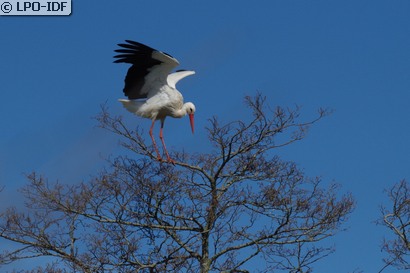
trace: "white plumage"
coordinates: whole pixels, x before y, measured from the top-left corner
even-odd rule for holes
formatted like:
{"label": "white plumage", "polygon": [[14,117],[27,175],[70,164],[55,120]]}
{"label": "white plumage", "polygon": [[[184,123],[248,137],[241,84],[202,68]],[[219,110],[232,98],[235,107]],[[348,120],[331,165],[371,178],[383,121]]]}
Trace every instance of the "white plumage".
{"label": "white plumage", "polygon": [[169,54],[156,50],[137,42],[126,40],[127,44],[117,44],[123,48],[115,50],[115,52],[122,53],[113,57],[116,58],[115,63],[128,63],[132,64],[127,73],[125,79],[124,94],[129,98],[119,100],[128,111],[142,117],[152,119],[152,124],[149,132],[156,152],[158,160],[162,160],[152,133],[156,119],[161,121],[160,137],[168,162],[174,162],[170,157],[166,148],[163,136],[163,129],[165,118],[169,116],[176,118],[180,118],[186,115],[189,115],[192,132],[194,132],[194,121],[195,105],[190,102],[184,103],[182,94],[176,88],[177,82],[186,77],[195,74],[195,71],[181,70],[170,73],[175,67],[179,65],[179,62]]}

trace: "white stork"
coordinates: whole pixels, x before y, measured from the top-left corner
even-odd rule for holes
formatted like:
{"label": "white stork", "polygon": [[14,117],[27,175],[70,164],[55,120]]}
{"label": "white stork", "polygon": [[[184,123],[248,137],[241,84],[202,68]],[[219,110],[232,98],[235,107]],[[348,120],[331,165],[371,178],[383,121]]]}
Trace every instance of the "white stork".
{"label": "white stork", "polygon": [[192,131],[194,134],[194,118],[195,106],[192,102],[183,103],[183,96],[176,88],[176,83],[185,77],[194,74],[194,71],[180,70],[170,74],[171,70],[178,66],[179,62],[169,54],[159,51],[140,43],[134,41],[126,40],[126,44],[117,44],[123,48],[115,50],[115,52],[122,53],[113,57],[117,58],[113,63],[128,63],[133,65],[129,69],[125,78],[125,85],[123,92],[129,99],[118,99],[128,111],[142,117],[151,119],[152,123],[149,133],[153,143],[159,161],[163,160],[162,159],[153,136],[153,129],[156,120],[161,120],[160,137],[168,162],[175,163],[170,157],[166,148],[163,136],[163,130],[165,118],[169,116],[176,118],[180,118],[188,114]]}

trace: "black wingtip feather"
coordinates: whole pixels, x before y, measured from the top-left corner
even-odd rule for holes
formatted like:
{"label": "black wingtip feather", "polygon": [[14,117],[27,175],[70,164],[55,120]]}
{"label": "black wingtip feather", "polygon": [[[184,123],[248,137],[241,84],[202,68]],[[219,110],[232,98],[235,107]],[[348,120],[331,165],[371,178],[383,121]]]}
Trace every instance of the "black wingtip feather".
{"label": "black wingtip feather", "polygon": [[128,48],[132,48],[136,49],[136,48],[144,50],[154,51],[156,50],[144,44],[131,40],[124,40],[129,44],[121,44],[120,46]]}
{"label": "black wingtip feather", "polygon": [[125,40],[126,43],[119,43],[118,45],[120,48],[113,51],[117,53],[122,53],[114,56],[117,60],[114,61],[114,63],[127,63],[136,64],[142,62],[142,63],[146,63],[148,58],[149,60],[152,56],[152,52],[155,51],[155,50],[141,43],[136,42],[131,40]]}

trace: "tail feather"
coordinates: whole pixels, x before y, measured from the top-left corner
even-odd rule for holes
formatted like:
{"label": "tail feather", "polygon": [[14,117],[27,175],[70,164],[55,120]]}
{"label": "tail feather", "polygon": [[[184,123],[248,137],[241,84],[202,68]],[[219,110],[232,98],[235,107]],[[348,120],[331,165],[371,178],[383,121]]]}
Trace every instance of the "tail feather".
{"label": "tail feather", "polygon": [[117,100],[122,103],[124,107],[125,108],[130,112],[137,115],[140,113],[138,113],[140,108],[144,103],[145,102],[132,100],[122,99]]}

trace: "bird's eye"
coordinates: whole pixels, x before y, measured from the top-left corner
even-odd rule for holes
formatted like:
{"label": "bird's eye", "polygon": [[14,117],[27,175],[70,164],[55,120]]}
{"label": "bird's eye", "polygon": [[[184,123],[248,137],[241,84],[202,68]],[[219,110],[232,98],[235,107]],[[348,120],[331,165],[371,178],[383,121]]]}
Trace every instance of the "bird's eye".
{"label": "bird's eye", "polygon": [[192,108],[189,108],[191,114],[193,112]]}

